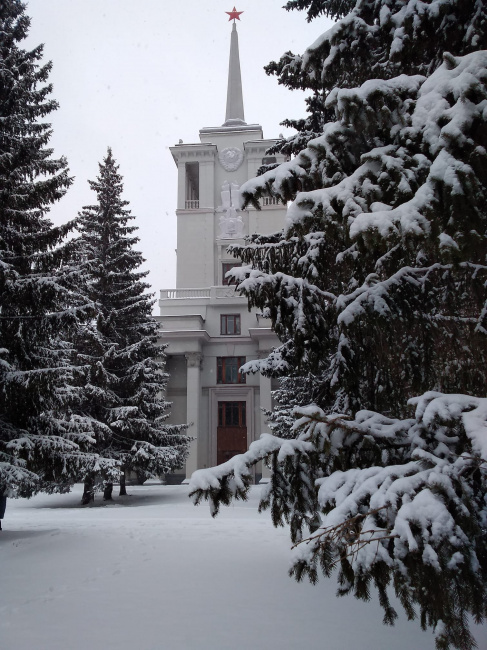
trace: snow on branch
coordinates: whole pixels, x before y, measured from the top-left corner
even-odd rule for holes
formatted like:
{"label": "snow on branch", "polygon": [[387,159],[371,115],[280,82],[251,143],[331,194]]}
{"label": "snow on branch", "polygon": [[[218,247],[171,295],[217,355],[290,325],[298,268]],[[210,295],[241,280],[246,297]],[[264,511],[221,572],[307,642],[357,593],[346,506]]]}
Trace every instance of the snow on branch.
{"label": "snow on branch", "polygon": [[[306,574],[313,583],[318,579],[318,570],[328,577],[336,570],[340,594],[354,592],[357,597],[368,599],[370,579],[375,582],[384,611],[384,623],[392,623],[397,615],[388,598],[387,588],[391,581],[410,618],[415,618],[414,602],[419,608],[422,619],[435,627],[444,615],[449,617],[449,639],[458,625],[461,630],[462,613],[450,609],[454,603],[483,593],[480,567],[485,549],[485,529],[487,525],[487,508],[484,497],[487,474],[487,398],[429,392],[409,402],[416,409],[414,418],[400,420],[370,411],[359,411],[354,418],[338,414],[327,415],[316,404],[295,409],[294,439],[284,439],[265,434],[242,454],[217,467],[194,472],[189,489],[196,504],[204,498],[210,501],[212,515],[216,516],[221,503],[229,505],[233,499],[245,499],[250,485],[250,468],[261,460],[272,464],[271,482],[263,488],[260,509],[270,507],[275,525],[289,522],[293,545],[291,573],[300,581]],[[447,597],[435,610],[431,603],[431,590],[425,585],[440,585]],[[481,621],[484,609],[480,602],[472,602],[472,610]]]}
{"label": "snow on branch", "polygon": [[[316,563],[323,560],[322,554],[325,548],[327,559],[325,565],[327,573],[344,558],[348,558],[352,570],[361,574],[380,561],[402,571],[410,553],[422,553],[422,562],[437,570],[463,562],[475,569],[477,561],[471,538],[472,520],[487,522],[487,509],[482,499],[478,500],[472,490],[471,477],[480,471],[484,482],[487,469],[487,399],[461,395],[447,395],[431,392],[409,402],[416,407],[415,419],[399,420],[368,411],[359,412],[354,419],[339,415],[327,415],[315,405],[296,409],[295,439],[290,440],[264,434],[243,454],[236,456],[220,466],[195,472],[191,478],[190,491],[196,504],[203,498],[210,500],[213,515],[217,514],[220,502],[227,504],[234,498],[245,498],[249,487],[250,467],[273,455],[277,467],[283,467],[288,459],[296,455],[307,456],[317,453],[327,456],[322,461],[326,476],[314,480],[321,523],[312,535],[298,540],[293,555],[294,567],[305,567],[308,572],[316,571]],[[390,458],[404,461],[380,466],[360,466],[343,471],[334,469],[331,460],[348,447],[348,452],[366,437],[387,449]]]}
{"label": "snow on branch", "polygon": [[[473,491],[472,476],[484,483],[487,469],[487,399],[461,395],[447,395],[431,392],[409,402],[417,407],[415,420],[390,422],[386,425],[407,436],[410,451],[408,461],[401,464],[357,468],[334,472],[316,481],[321,519],[319,529],[296,545],[293,558],[294,570],[314,573],[318,562],[326,555],[326,572],[346,558],[354,573],[359,574],[369,571],[376,564],[380,562],[404,572],[410,553],[421,554],[421,561],[438,571],[463,563],[475,571],[478,565],[474,541],[471,537],[472,524],[485,525],[487,514],[485,503]],[[377,442],[383,434],[383,425],[375,427],[378,414],[359,414],[353,423],[339,421],[339,427],[346,430],[350,426],[363,431],[365,427]],[[316,418],[303,417],[300,422],[301,427],[316,428]],[[324,423],[330,418],[317,418]]]}
{"label": "snow on branch", "polygon": [[[327,98],[327,107],[335,110],[337,121],[325,124],[322,134],[309,142],[307,147],[293,159],[244,184],[241,189],[245,202],[268,192],[284,199],[294,199],[288,210],[288,231],[320,210],[324,219],[335,219],[337,204],[351,217],[349,231],[350,238],[368,237],[371,231],[385,239],[429,236],[431,227],[428,215],[439,200],[439,191],[447,190],[454,196],[466,195],[475,187],[475,171],[470,161],[481,136],[475,125],[482,121],[487,101],[487,52],[479,51],[460,57],[450,57],[429,77],[403,75],[387,80],[368,80],[359,88],[335,89]],[[399,191],[394,205],[379,202],[382,195],[386,173]],[[350,175],[336,168],[344,154],[352,159],[357,157],[360,152],[360,162]],[[450,233],[440,232],[438,242],[439,247],[459,246]],[[390,143],[386,146],[376,145],[381,139]],[[407,152],[413,142],[417,153]],[[459,146],[465,149],[459,157]]]}
{"label": "snow on branch", "polygon": [[299,451],[304,452],[311,448],[310,443],[302,440],[284,440],[270,434],[264,433],[259,440],[252,442],[247,452],[234,456],[228,461],[216,467],[198,470],[192,474],[189,486],[189,494],[196,506],[204,498],[210,502],[212,517],[218,514],[220,502],[228,505],[233,498],[240,499],[245,499],[250,486],[251,476],[250,468],[260,461],[266,459],[271,453],[276,453],[281,461]]}

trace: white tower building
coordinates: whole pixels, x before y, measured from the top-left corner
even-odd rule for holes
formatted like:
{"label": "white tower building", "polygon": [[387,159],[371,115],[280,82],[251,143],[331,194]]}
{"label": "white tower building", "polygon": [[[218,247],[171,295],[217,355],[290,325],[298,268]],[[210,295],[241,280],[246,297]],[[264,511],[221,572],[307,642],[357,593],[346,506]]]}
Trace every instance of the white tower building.
{"label": "white tower building", "polygon": [[237,196],[239,186],[254,176],[261,165],[285,160],[282,155],[267,157],[265,152],[276,140],[264,140],[261,125],[245,123],[236,23],[238,12],[229,12],[232,23],[226,116],[223,126],[202,128],[199,133],[200,143],[178,144],[170,149],[178,170],[177,229],[177,288],[161,290],[159,303],[162,328],[162,342],[167,344],[169,381],[166,398],[172,402],[171,423],[192,423],[187,433],[194,438],[184,474],[167,477],[174,482],[188,478],[194,470],[218,464],[245,450],[264,431],[265,419],[260,407],[271,409],[271,380],[260,375],[241,375],[239,369],[244,362],[265,356],[278,341],[269,324],[254,310],[248,311],[246,298],[239,296],[225,277],[226,272],[240,263],[227,252],[229,244],[242,243],[246,235],[254,233],[271,233],[281,230],[284,224],[285,206],[271,199],[264,199],[261,212],[251,208],[239,212]]}

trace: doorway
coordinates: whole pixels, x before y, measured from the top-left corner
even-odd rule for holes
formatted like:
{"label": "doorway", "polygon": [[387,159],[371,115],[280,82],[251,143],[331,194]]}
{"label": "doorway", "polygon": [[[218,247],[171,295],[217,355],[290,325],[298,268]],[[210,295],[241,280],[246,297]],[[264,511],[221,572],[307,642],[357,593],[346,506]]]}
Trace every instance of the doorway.
{"label": "doorway", "polygon": [[247,436],[246,405],[246,401],[218,401],[217,451],[217,464],[224,463],[237,454],[244,453],[247,449]]}

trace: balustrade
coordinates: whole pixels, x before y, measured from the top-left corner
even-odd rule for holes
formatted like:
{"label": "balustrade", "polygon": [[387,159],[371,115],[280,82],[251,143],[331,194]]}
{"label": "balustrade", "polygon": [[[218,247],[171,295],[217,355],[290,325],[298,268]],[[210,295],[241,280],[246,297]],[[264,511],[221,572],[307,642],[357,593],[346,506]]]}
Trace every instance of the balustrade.
{"label": "balustrade", "polygon": [[160,295],[161,300],[185,299],[200,298],[210,298],[210,287],[207,288],[191,288],[171,289],[161,290]]}
{"label": "balustrade", "polygon": [[202,288],[191,288],[165,289],[160,291],[160,300],[206,299],[213,299],[235,297],[241,297],[235,290],[235,285],[230,285],[228,286],[217,286]]}
{"label": "balustrade", "polygon": [[270,196],[266,196],[261,198],[261,206],[278,205],[282,205],[281,202],[278,197]]}
{"label": "balustrade", "polygon": [[199,209],[199,200],[186,200],[185,203],[185,208],[189,210],[194,209]]}

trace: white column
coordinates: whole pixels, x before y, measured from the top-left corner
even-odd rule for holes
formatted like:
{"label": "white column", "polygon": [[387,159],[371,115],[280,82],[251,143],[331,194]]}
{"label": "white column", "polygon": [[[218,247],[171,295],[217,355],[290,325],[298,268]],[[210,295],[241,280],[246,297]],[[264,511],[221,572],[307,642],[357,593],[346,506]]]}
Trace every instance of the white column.
{"label": "white column", "polygon": [[187,422],[191,423],[188,429],[188,435],[195,439],[191,442],[189,455],[186,461],[186,478],[190,478],[192,474],[198,467],[198,439],[200,418],[201,386],[201,365],[202,355],[198,352],[186,353],[187,367]]}
{"label": "white column", "polygon": [[200,207],[207,208],[213,208],[215,204],[214,172],[215,162],[213,155],[210,159],[201,160],[199,164],[199,175]]}
{"label": "white column", "polygon": [[178,186],[177,209],[185,209],[186,189],[186,173],[185,162],[178,161]]}

